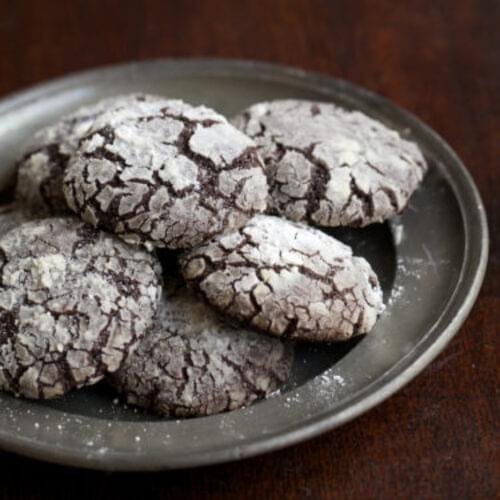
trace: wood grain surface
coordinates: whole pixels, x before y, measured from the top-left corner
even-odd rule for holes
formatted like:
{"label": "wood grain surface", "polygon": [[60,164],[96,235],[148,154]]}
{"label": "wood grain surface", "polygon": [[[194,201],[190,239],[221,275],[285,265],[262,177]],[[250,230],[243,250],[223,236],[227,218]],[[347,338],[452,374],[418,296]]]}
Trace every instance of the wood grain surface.
{"label": "wood grain surface", "polygon": [[474,310],[453,342],[423,374],[387,402],[345,426],[313,440],[279,452],[241,462],[195,470],[142,474],[104,474],[44,464],[0,452],[0,496],[7,499],[181,498],[186,499],[410,498],[489,499],[499,494],[498,434],[496,430],[498,372],[494,360],[500,308],[499,216],[500,106],[500,4],[499,0],[401,1],[390,0],[294,1],[152,1],[0,0],[0,96],[66,73],[103,64],[157,57],[226,57],[249,58],[289,64],[343,78],[372,89],[413,112],[435,129],[455,148],[473,174],[487,207],[491,232],[491,255],[485,283]]}

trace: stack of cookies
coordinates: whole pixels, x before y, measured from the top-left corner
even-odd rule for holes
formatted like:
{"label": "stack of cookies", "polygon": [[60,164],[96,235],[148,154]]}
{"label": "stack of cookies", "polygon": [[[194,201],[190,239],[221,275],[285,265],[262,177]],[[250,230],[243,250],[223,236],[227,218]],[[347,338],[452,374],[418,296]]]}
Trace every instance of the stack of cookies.
{"label": "stack of cookies", "polygon": [[369,263],[317,227],[360,226],[383,221],[402,211],[425,174],[426,164],[419,149],[382,124],[358,112],[346,111],[332,104],[287,100],[254,104],[231,122],[211,109],[151,95],[134,94],[107,99],[81,109],[37,133],[18,164],[15,202],[0,209],[0,389],[28,398],[49,399],[105,379],[129,402],[163,415],[200,416],[240,408],[279,389],[291,374],[294,341],[342,341],[370,331],[384,308],[379,282]]}

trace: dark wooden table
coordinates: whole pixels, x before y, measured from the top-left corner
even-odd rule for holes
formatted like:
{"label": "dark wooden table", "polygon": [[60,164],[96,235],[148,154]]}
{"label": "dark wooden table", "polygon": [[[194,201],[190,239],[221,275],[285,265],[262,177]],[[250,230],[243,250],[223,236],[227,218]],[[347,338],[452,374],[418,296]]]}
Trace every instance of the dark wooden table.
{"label": "dark wooden table", "polygon": [[481,294],[467,322],[443,354],[411,384],[379,407],[341,428],[309,442],[275,453],[237,463],[195,470],[147,474],[106,474],[62,468],[0,453],[0,493],[6,499],[51,498],[180,498],[184,499],[285,498],[465,498],[490,499],[498,493],[499,462],[495,444],[496,388],[495,345],[500,309],[499,215],[500,107],[500,4],[499,0],[401,1],[388,0],[296,1],[106,1],[0,0],[0,96],[52,77],[98,65],[145,58],[200,56],[249,58],[289,64],[347,79],[387,96],[420,117],[449,141],[472,172],[487,206],[492,237],[490,264]]}

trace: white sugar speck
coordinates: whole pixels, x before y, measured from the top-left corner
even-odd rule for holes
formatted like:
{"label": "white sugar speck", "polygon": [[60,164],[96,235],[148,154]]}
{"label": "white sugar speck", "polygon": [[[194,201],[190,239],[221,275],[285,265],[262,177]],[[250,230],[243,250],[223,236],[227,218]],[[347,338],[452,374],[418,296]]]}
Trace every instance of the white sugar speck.
{"label": "white sugar speck", "polygon": [[394,302],[396,300],[402,295],[404,291],[404,287],[402,285],[398,285],[393,287],[392,291],[387,303],[388,305],[392,305]]}
{"label": "white sugar speck", "polygon": [[392,227],[393,231],[394,245],[399,246],[403,240],[404,236],[404,229],[402,225],[398,225],[394,224]]}
{"label": "white sugar speck", "polygon": [[319,380],[322,385],[328,385],[334,382],[339,385],[344,386],[346,382],[345,383],[345,379],[341,376],[336,374],[332,375],[325,373],[320,376]]}

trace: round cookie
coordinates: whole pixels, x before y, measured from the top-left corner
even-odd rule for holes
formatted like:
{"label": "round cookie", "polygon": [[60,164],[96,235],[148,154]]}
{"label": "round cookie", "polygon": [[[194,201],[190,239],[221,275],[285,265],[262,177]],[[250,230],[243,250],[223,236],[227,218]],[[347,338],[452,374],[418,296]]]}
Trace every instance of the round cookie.
{"label": "round cookie", "polygon": [[61,395],[73,388],[96,383],[107,373],[117,370],[129,353],[152,325],[160,294],[160,266],[153,256],[136,248],[130,247],[111,235],[98,231],[78,220],[71,218],[50,218],[24,224],[10,231],[0,239],[0,389],[30,398],[50,399]]}
{"label": "round cookie", "polygon": [[244,321],[263,331],[277,336],[311,340],[335,341],[348,339],[355,335],[369,332],[374,325],[379,314],[383,310],[382,293],[376,277],[368,262],[363,258],[353,256],[349,247],[316,229],[272,216],[259,215],[255,217],[239,230],[219,237],[206,244],[184,254],[180,258],[183,277],[202,294],[208,302],[228,316]]}
{"label": "round cookie", "polygon": [[195,107],[178,100],[163,100],[141,117],[130,118],[119,122],[102,120],[93,127],[93,131],[82,141],[65,174],[64,191],[69,206],[87,222],[115,233],[129,243],[143,245],[147,247],[190,248],[220,233],[242,225],[255,214],[265,210],[267,198],[267,182],[253,142],[214,111],[202,106]]}
{"label": "round cookie", "polygon": [[110,378],[112,385],[126,397],[128,403],[147,408],[163,415],[188,416],[203,416],[239,408],[268,395],[279,388],[288,379],[293,361],[293,348],[277,339],[265,336],[239,326],[233,326],[224,322],[206,305],[201,302],[184,286],[178,284],[164,294],[153,330],[149,332],[119,371]]}
{"label": "round cookie", "polygon": [[236,126],[256,141],[261,155],[265,163],[270,189],[272,211],[295,221],[304,221],[323,226],[364,226],[371,223],[380,222],[402,211],[426,172],[427,165],[418,147],[413,143],[401,138],[397,132],[359,112],[346,111],[332,104],[304,101],[285,100],[255,104],[232,121]]}
{"label": "round cookie", "polygon": [[[139,94],[134,94],[105,99],[89,106],[82,107],[75,112],[64,117],[54,124],[43,128],[34,135],[17,167],[16,198],[25,204],[48,215],[53,214],[62,214],[69,211],[62,190],[62,179],[69,159],[76,149],[81,138],[89,132],[96,119],[108,111],[113,110],[113,116],[122,119],[126,116],[137,115],[148,102],[155,101],[158,97]],[[141,102],[141,107],[136,106]]]}

